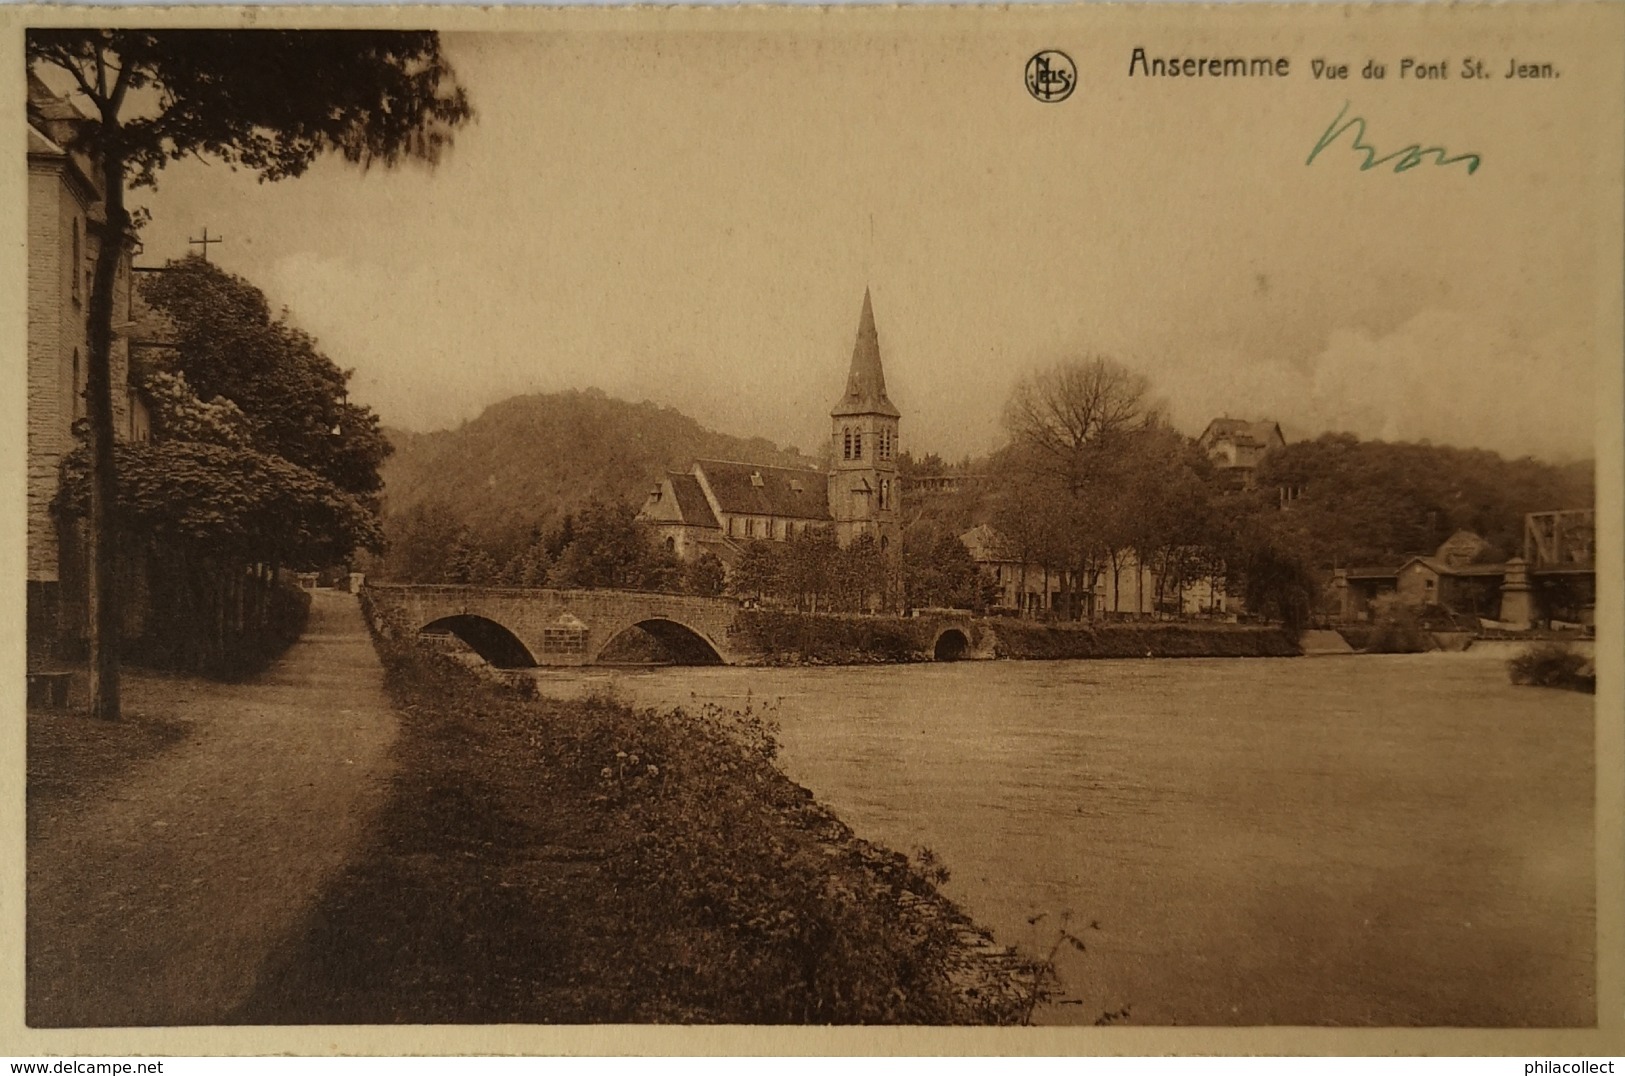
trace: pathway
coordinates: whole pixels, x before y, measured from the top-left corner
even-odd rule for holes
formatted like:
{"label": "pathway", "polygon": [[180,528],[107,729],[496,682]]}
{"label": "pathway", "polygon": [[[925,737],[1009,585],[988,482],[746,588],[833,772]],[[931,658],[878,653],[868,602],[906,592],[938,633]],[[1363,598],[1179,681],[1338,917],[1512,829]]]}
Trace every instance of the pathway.
{"label": "pathway", "polygon": [[174,716],[191,724],[187,741],[142,764],[110,792],[43,821],[28,850],[27,1016],[30,1026],[152,1026],[220,1023],[251,990],[261,961],[283,935],[296,929],[325,882],[344,864],[384,795],[397,723],[382,687],[382,670],[353,596],[316,590],[306,633],[263,675],[241,685],[184,680],[190,695],[178,701]]}

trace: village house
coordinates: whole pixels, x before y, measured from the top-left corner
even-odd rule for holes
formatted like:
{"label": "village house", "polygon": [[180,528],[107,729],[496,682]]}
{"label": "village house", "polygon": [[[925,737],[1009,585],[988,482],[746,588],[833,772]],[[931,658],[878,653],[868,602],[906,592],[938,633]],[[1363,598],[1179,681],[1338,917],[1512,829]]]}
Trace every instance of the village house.
{"label": "village house", "polygon": [[[1024,563],[998,529],[984,523],[958,536],[960,541],[996,589],[995,608],[1027,615],[1065,614],[1068,598],[1080,603],[1075,615],[1086,619],[1115,613],[1128,615],[1172,612],[1166,598],[1159,609],[1157,572],[1150,566],[1138,567],[1132,553],[1121,554],[1116,574],[1107,569],[1100,572],[1089,589],[1080,594],[1069,595],[1058,572],[1031,561]],[[1180,589],[1177,611],[1185,616],[1227,612],[1227,597],[1221,580],[1206,579],[1186,582]]]}
{"label": "village house", "polygon": [[899,538],[901,489],[897,473],[899,411],[887,395],[871,299],[866,289],[845,390],[830,411],[830,469],[826,470],[789,468],[722,460],[695,460],[688,470],[663,476],[649,494],[637,517],[668,550],[687,560],[709,551],[730,570],[737,562],[743,542],[784,541],[813,527],[831,528],[843,548],[862,533],[874,536],[883,551],[896,551]]}
{"label": "village house", "polygon": [[[86,416],[85,386],[88,369],[88,314],[93,271],[103,234],[101,170],[74,142],[87,117],[30,72],[27,83],[28,232],[27,237],[27,624],[30,655],[53,649],[62,638],[83,631],[81,543],[73,529],[61,530],[51,508],[59,484],[61,459],[75,446],[74,424]],[[131,257],[135,236],[124,237],[116,279],[111,373],[115,433],[125,440],[146,440],[151,427],[146,405],[130,381],[128,331],[135,302]]]}
{"label": "village house", "polygon": [[1494,620],[1501,615],[1503,588],[1510,572],[1521,568],[1523,561],[1485,563],[1480,561],[1491,550],[1479,535],[1463,530],[1450,535],[1431,555],[1414,555],[1396,567],[1358,566],[1334,570],[1332,586],[1336,607],[1342,619],[1356,621],[1368,620],[1385,598],[1412,609],[1438,607],[1449,611]]}
{"label": "village house", "polygon": [[1196,441],[1226,482],[1237,488],[1253,488],[1256,470],[1266,454],[1285,445],[1284,437],[1278,424],[1271,420],[1249,421],[1225,417],[1213,419]]}
{"label": "village house", "polygon": [[1492,550],[1482,538],[1468,531],[1457,531],[1431,555],[1413,555],[1396,567],[1362,566],[1334,569],[1331,587],[1334,607],[1343,620],[1369,621],[1385,600],[1413,610],[1436,608],[1455,614],[1473,616],[1486,623],[1509,628],[1525,628],[1540,620],[1592,626],[1595,614],[1594,510],[1580,509],[1526,514],[1524,556],[1491,561]]}

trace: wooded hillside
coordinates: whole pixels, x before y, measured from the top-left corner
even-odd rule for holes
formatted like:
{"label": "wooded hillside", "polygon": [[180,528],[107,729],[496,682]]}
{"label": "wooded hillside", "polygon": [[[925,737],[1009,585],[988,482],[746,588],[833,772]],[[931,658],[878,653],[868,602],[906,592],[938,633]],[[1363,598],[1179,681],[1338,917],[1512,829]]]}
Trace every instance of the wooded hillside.
{"label": "wooded hillside", "polygon": [[813,466],[817,464],[794,449],[782,449],[763,438],[740,438],[711,431],[674,409],[616,399],[595,390],[517,396],[491,406],[477,418],[456,429],[425,434],[386,430],[396,450],[384,466],[386,531],[414,509],[433,506],[469,526],[477,541],[496,547],[521,544],[534,528],[548,529],[591,500],[638,505],[664,470],[686,469],[694,458],[718,458],[785,466]]}

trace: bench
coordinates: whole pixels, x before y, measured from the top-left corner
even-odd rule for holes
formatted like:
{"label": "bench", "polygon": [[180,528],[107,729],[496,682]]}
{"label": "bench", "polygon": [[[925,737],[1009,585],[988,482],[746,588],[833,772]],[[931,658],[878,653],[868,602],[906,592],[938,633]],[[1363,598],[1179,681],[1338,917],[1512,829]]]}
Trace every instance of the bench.
{"label": "bench", "polygon": [[35,707],[67,708],[72,672],[44,672],[34,671],[27,674],[27,706]]}

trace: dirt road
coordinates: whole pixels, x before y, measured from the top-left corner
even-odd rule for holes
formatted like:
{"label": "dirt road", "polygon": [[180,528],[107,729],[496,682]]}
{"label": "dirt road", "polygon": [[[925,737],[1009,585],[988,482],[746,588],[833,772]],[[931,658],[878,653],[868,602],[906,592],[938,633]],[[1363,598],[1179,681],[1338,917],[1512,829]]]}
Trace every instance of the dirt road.
{"label": "dirt road", "polygon": [[350,856],[385,793],[397,723],[382,687],[382,671],[353,596],[317,590],[307,632],[274,666],[250,682],[233,685],[184,680],[186,692],[164,704],[190,726],[187,741],[141,764],[110,789],[65,806],[39,821],[28,848],[27,1020],[32,1027],[218,1024],[252,989],[262,958],[285,934],[297,928],[325,882]]}

